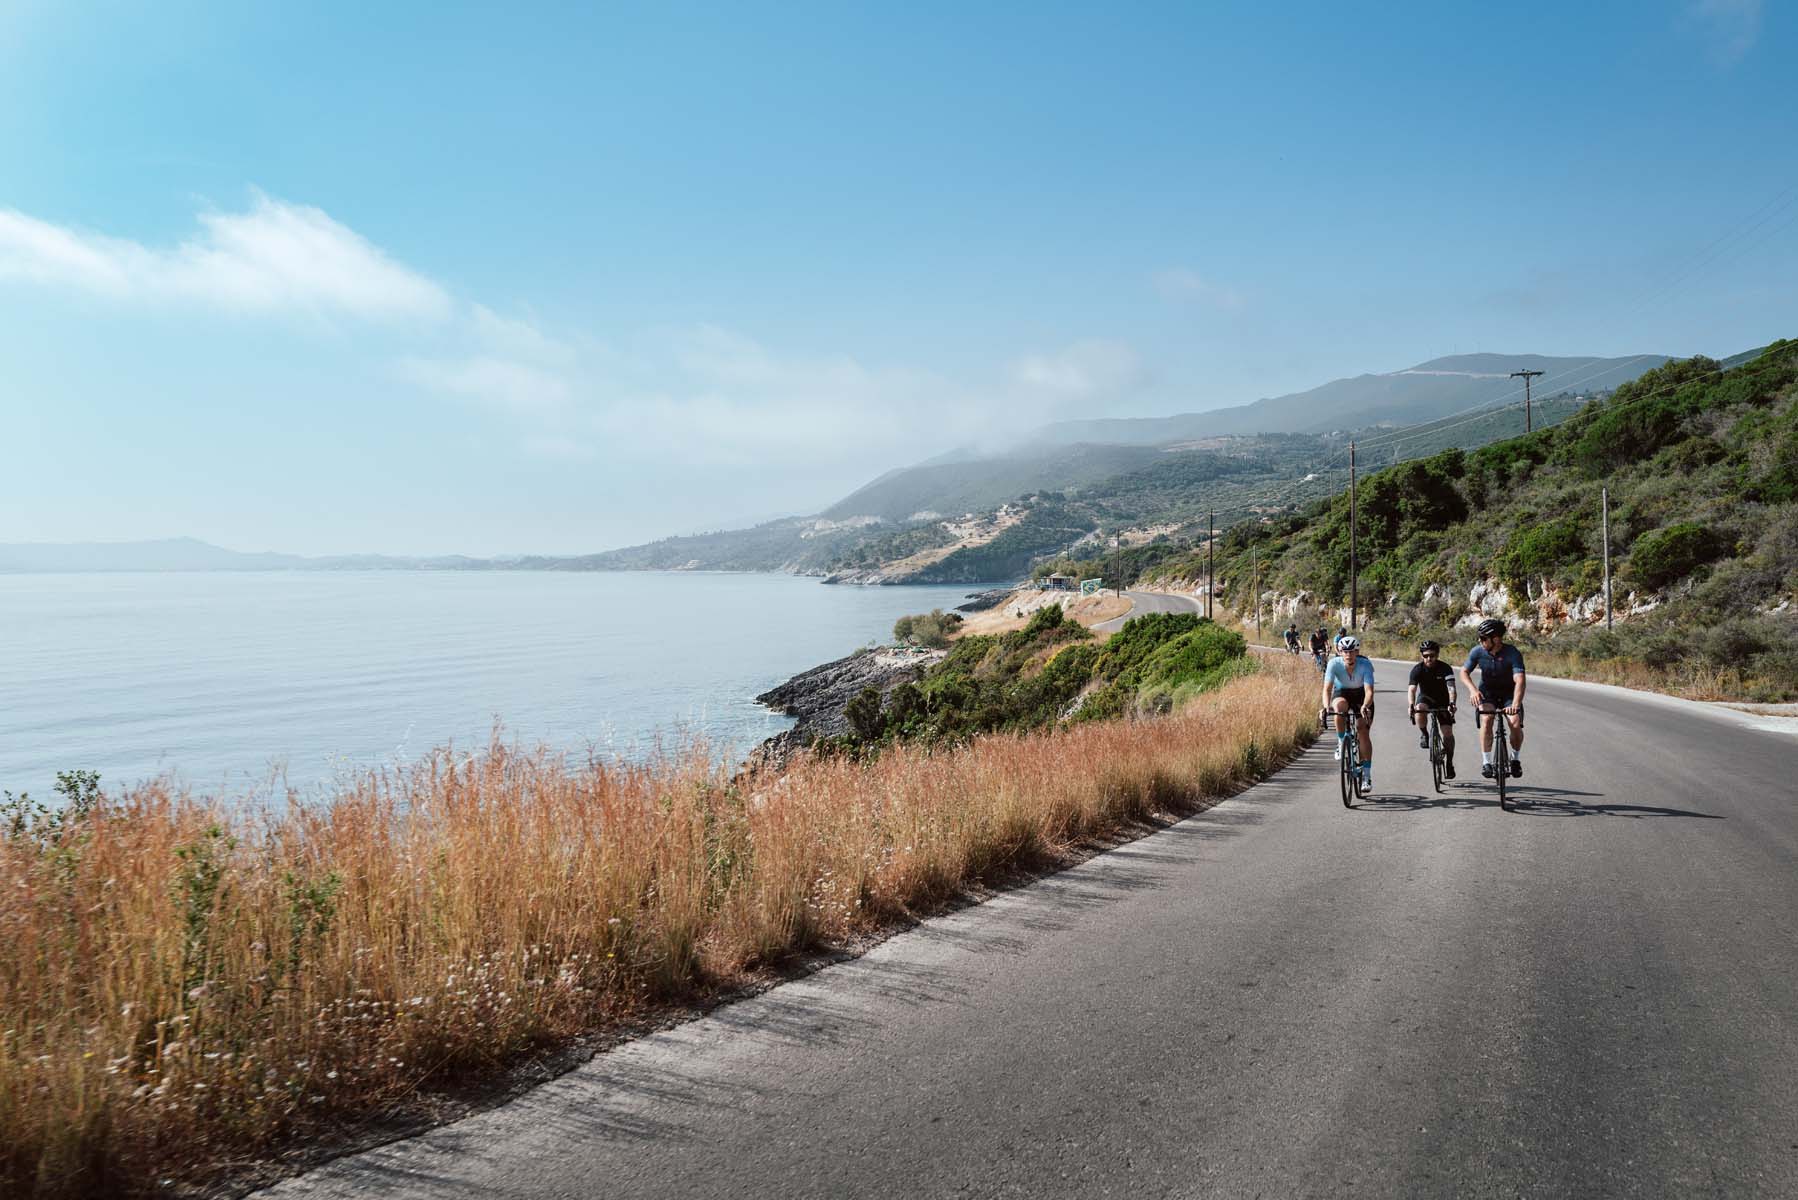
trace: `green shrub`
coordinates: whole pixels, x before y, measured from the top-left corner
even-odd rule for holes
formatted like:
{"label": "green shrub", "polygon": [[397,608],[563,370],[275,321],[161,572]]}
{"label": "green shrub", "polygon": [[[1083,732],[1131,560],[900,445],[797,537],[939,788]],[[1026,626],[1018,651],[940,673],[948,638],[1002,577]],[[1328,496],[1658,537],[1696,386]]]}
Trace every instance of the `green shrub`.
{"label": "green shrub", "polygon": [[1246,643],[1238,633],[1208,623],[1172,639],[1160,646],[1145,660],[1140,669],[1141,686],[1171,689],[1183,683],[1200,680],[1208,673],[1246,653]]}
{"label": "green shrub", "polygon": [[949,645],[951,636],[962,623],[961,614],[944,612],[940,607],[926,614],[902,616],[895,623],[893,632],[896,641],[936,649],[944,648]]}
{"label": "green shrub", "polygon": [[1057,629],[1062,626],[1065,620],[1065,611],[1059,603],[1048,603],[1037,609],[1032,615],[1022,632],[1026,638],[1033,638],[1046,631]]}
{"label": "green shrub", "polygon": [[1678,523],[1645,533],[1635,541],[1628,558],[1631,576],[1649,588],[1660,588],[1688,575],[1700,566],[1711,561],[1725,550],[1722,541],[1710,530],[1697,522]]}
{"label": "green shrub", "polygon": [[1561,580],[1571,577],[1586,557],[1585,542],[1587,522],[1574,518],[1561,519],[1523,526],[1513,531],[1506,548],[1495,561],[1497,572],[1514,591],[1521,591],[1530,580],[1539,577]]}
{"label": "green shrub", "polygon": [[844,715],[855,738],[862,742],[870,743],[879,741],[885,729],[881,695],[877,689],[871,686],[865,688],[845,706]]}

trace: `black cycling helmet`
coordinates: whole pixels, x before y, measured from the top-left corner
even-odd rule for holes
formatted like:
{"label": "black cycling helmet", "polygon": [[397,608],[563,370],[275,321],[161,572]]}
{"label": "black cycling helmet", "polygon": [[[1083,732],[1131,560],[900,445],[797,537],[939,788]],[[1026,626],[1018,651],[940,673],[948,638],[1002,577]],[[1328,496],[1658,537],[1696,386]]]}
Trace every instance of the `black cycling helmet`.
{"label": "black cycling helmet", "polygon": [[1495,636],[1502,637],[1506,631],[1506,627],[1503,622],[1495,618],[1488,618],[1479,623],[1477,630],[1478,636],[1483,639],[1487,637]]}
{"label": "black cycling helmet", "polygon": [[1425,652],[1435,651],[1439,652],[1440,648],[1439,644],[1433,639],[1425,639],[1420,643],[1419,648],[1420,653]]}

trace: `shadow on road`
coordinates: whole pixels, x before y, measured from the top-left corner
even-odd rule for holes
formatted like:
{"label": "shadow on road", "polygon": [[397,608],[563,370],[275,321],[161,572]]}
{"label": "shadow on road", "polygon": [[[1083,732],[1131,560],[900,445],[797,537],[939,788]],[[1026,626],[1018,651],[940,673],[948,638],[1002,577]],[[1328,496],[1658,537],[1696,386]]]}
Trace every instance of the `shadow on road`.
{"label": "shadow on road", "polygon": [[1440,794],[1380,793],[1359,802],[1356,806],[1357,811],[1377,813],[1432,810],[1471,810],[1497,806],[1496,794],[1475,789],[1452,789]]}
{"label": "shadow on road", "polygon": [[1524,815],[1553,816],[1616,816],[1632,818],[1657,817],[1681,817],[1711,820],[1723,820],[1722,815],[1668,807],[1626,804],[1583,804],[1576,798],[1603,794],[1580,792],[1549,788],[1513,786],[1510,790],[1512,810]]}
{"label": "shadow on road", "polygon": [[[1691,810],[1646,805],[1581,803],[1581,798],[1603,798],[1604,794],[1541,786],[1512,784],[1508,790],[1512,811],[1524,815],[1574,817],[1590,816],[1649,817],[1681,817],[1712,820],[1725,820],[1721,815]],[[1357,811],[1372,813],[1493,808],[1499,807],[1496,791],[1483,780],[1478,783],[1450,784],[1443,794],[1381,794],[1362,801],[1356,807]]]}

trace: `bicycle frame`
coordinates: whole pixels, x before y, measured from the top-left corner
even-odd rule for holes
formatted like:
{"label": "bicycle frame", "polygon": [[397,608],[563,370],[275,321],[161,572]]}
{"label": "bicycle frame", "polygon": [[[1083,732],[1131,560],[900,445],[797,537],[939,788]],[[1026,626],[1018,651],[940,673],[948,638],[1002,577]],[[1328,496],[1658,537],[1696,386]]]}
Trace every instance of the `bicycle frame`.
{"label": "bicycle frame", "polygon": [[[1343,742],[1340,768],[1342,799],[1345,807],[1353,808],[1353,801],[1366,795],[1359,769],[1360,764],[1359,737],[1359,712],[1352,705],[1346,712],[1346,737]],[[1324,729],[1332,734],[1336,733],[1336,718],[1341,715],[1332,708],[1324,710],[1319,716]]]}
{"label": "bicycle frame", "polygon": [[1420,700],[1413,704],[1413,717],[1419,710],[1428,711],[1428,733],[1434,790],[1443,792],[1443,767],[1446,755],[1439,714],[1445,711],[1454,712],[1454,706],[1443,707]]}
{"label": "bicycle frame", "polygon": [[1508,797],[1508,787],[1511,750],[1510,743],[1509,712],[1505,708],[1481,704],[1476,709],[1479,717],[1495,723],[1491,730],[1493,761],[1494,772],[1501,810],[1509,810]]}

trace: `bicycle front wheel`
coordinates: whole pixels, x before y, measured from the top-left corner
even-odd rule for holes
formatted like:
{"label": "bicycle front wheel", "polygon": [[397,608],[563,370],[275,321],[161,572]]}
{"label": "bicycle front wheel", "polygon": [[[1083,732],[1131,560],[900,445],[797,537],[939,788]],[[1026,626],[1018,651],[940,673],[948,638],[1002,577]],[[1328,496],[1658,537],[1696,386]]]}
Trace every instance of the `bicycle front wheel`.
{"label": "bicycle front wheel", "polygon": [[1497,787],[1501,810],[1508,810],[1507,793],[1509,770],[1508,731],[1501,724],[1494,734],[1494,762]]}
{"label": "bicycle front wheel", "polygon": [[1440,794],[1443,790],[1443,747],[1439,723],[1433,714],[1430,719],[1429,737],[1430,741],[1430,757],[1434,790]]}
{"label": "bicycle front wheel", "polygon": [[1344,746],[1340,763],[1341,791],[1344,807],[1352,809],[1354,800],[1357,796],[1359,776],[1358,767],[1358,755],[1354,735],[1352,731]]}

